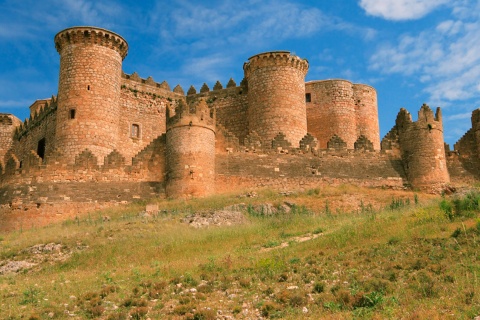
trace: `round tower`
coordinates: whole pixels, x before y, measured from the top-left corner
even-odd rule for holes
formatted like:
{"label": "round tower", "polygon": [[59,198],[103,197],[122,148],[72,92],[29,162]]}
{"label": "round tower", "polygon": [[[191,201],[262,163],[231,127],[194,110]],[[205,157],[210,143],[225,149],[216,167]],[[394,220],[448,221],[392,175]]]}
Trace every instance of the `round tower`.
{"label": "round tower", "polygon": [[55,37],[55,45],[60,57],[60,65],[56,133],[56,147],[64,156],[67,162],[73,163],[76,155],[88,148],[101,161],[108,154],[116,148],[119,134],[121,74],[123,60],[127,54],[128,48],[127,42],[120,36],[110,31],[94,27],[72,27],[59,32]]}
{"label": "round tower", "polygon": [[356,118],[353,85],[349,80],[333,80],[313,81],[306,83],[306,88],[307,102],[309,96],[311,101],[307,103],[308,115],[308,132],[318,139],[319,148],[323,149],[327,148],[328,141],[335,135],[341,138],[347,145],[347,149],[354,149],[354,144],[358,137],[356,130]]}
{"label": "round tower", "polygon": [[472,124],[472,131],[473,129],[475,139],[477,156],[478,157],[480,158],[480,109],[477,109],[472,112],[471,120]]}
{"label": "round tower", "polygon": [[396,118],[396,125],[399,135],[400,147],[403,161],[408,180],[413,187],[420,188],[431,187],[437,185],[442,185],[450,182],[445,155],[442,118],[440,108],[437,108],[436,115],[425,103],[421,108],[418,114],[418,120],[413,122],[410,114],[403,107]]}
{"label": "round tower", "polygon": [[166,192],[167,196],[172,198],[191,197],[200,197],[213,194],[215,190],[215,116],[211,114],[207,104],[203,99],[195,107],[189,108],[185,107],[182,102],[175,110],[175,115],[171,118],[167,113],[166,152],[166,170],[167,174],[166,181]]}
{"label": "round tower", "polygon": [[369,85],[359,84],[353,84],[354,101],[356,108],[356,132],[357,138],[362,135],[366,137],[373,145],[374,150],[380,150],[380,135],[378,117],[377,94],[375,89]]}
{"label": "round tower", "polygon": [[298,147],[300,140],[307,134],[307,123],[305,99],[305,76],[308,70],[308,61],[292,55],[287,51],[275,51],[258,54],[249,58],[249,61],[244,64],[244,72],[248,85],[248,110],[249,132],[255,131],[264,142],[270,142],[281,132],[285,134],[286,138],[294,147]]}

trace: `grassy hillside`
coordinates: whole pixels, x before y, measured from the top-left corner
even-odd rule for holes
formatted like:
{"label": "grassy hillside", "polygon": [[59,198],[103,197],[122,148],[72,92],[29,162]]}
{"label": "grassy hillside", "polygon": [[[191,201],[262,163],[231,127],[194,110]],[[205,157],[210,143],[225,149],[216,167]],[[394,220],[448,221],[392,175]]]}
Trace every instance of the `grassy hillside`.
{"label": "grassy hillside", "polygon": [[[343,186],[339,188],[316,189],[296,194],[282,194],[267,190],[254,197],[231,195],[184,201],[157,201],[160,211],[157,216],[141,215],[146,203],[139,203],[115,210],[93,213],[41,228],[17,231],[0,236],[0,294],[0,319],[246,319],[269,318],[296,319],[303,318],[320,319],[471,319],[480,314],[480,193],[474,190],[444,197],[406,191],[384,190]],[[230,225],[194,228],[183,219],[191,220],[194,213],[209,217],[209,212],[239,203],[242,211]]]}

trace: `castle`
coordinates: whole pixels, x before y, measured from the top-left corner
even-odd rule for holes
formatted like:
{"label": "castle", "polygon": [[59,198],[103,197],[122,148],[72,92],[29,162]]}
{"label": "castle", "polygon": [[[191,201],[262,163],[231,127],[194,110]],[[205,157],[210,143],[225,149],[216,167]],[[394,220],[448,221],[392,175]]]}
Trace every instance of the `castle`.
{"label": "castle", "polygon": [[264,52],[251,57],[243,66],[245,77],[238,86],[232,78],[224,87],[218,80],[211,90],[206,83],[198,92],[192,85],[185,94],[179,85],[172,90],[167,82],[157,83],[152,78],[142,79],[135,73],[128,75],[122,72],[122,62],[128,51],[128,44],[119,34],[96,27],[72,27],[58,33],[54,40],[60,59],[58,95],[48,99],[35,101],[30,107],[30,118],[22,122],[12,114],[0,114],[0,205],[11,208],[37,209],[58,204],[118,202],[161,196],[173,198],[210,195],[220,192],[253,188],[301,189],[329,184],[350,183],[371,186],[401,187],[408,185],[418,188],[441,187],[451,182],[478,178],[480,149],[480,109],[473,112],[471,129],[460,140],[452,151],[444,144],[441,110],[434,112],[426,105],[422,105],[416,122],[405,109],[401,109],[392,130],[381,140],[379,130],[376,90],[370,86],[343,80],[305,81],[309,62],[285,51]]}

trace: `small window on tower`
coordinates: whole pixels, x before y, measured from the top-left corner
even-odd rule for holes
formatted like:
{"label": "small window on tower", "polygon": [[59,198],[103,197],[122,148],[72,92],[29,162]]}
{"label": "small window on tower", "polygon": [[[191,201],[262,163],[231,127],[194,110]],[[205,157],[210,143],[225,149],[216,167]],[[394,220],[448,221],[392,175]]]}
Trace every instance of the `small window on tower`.
{"label": "small window on tower", "polygon": [[132,124],[131,129],[131,137],[134,138],[139,138],[140,136],[140,126],[137,124]]}
{"label": "small window on tower", "polygon": [[310,102],[311,102],[311,93],[306,93],[305,98],[305,99],[307,103]]}
{"label": "small window on tower", "polygon": [[70,109],[69,112],[69,119],[75,119],[76,115],[76,110],[74,109]]}

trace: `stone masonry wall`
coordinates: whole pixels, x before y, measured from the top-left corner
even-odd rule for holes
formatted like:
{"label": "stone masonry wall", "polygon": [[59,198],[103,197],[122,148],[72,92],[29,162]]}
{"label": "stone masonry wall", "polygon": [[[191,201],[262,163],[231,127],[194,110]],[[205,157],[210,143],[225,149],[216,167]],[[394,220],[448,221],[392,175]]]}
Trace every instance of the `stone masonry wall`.
{"label": "stone masonry wall", "polygon": [[121,146],[118,151],[125,157],[127,164],[131,164],[132,158],[148,145],[156,138],[166,132],[166,109],[171,103],[166,97],[154,95],[149,92],[139,91],[130,87],[122,87],[120,100],[121,106],[120,131],[119,142]]}
{"label": "stone masonry wall", "polygon": [[[44,155],[42,159],[38,158],[38,160],[42,162],[55,151],[56,143],[56,136],[55,132],[56,126],[56,110],[54,106],[33,120],[22,130],[21,130],[19,135],[15,137],[12,147],[12,153],[15,154],[18,159],[25,166],[29,160],[28,159],[35,155],[39,157],[39,148],[43,148]],[[45,147],[40,147],[41,143]]]}
{"label": "stone masonry wall", "polygon": [[202,98],[207,102],[210,108],[215,109],[216,113],[216,122],[222,126],[237,137],[242,144],[248,133],[248,120],[247,116],[248,106],[248,93],[245,87],[240,86],[210,91],[205,93],[201,93],[187,96],[187,101],[190,103]]}
{"label": "stone masonry wall", "polygon": [[16,128],[20,126],[21,122],[18,118],[12,115],[8,114],[4,114],[0,113],[0,164],[1,168],[0,173],[1,175],[3,171],[7,160],[5,158],[8,152],[12,146],[14,133]]}
{"label": "stone masonry wall", "polygon": [[377,152],[369,152],[365,153],[351,151],[337,152],[323,151],[316,155],[312,154],[295,154],[273,153],[264,154],[250,153],[225,153],[216,155],[216,164],[217,176],[216,183],[218,192],[226,192],[251,188],[273,187],[279,189],[294,190],[317,187],[324,185],[348,183],[366,186],[377,187],[381,186],[402,188],[407,179],[400,159],[389,155]]}
{"label": "stone masonry wall", "polygon": [[305,103],[305,76],[308,69],[308,62],[287,52],[280,51],[264,53],[249,58],[249,62],[244,64],[244,70],[248,85],[248,116],[249,132],[255,131],[263,141],[271,141],[281,132],[294,147],[298,147],[300,140],[307,134],[307,121]]}

